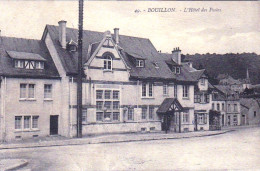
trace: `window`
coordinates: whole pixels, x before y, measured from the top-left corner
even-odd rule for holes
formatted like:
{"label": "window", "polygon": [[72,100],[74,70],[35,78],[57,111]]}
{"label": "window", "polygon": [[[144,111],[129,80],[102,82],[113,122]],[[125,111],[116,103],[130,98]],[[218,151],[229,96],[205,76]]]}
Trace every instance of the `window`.
{"label": "window", "polygon": [[104,70],[112,70],[112,57],[109,55],[108,55],[104,57]]}
{"label": "window", "polygon": [[180,67],[176,67],[176,74],[180,74]]}
{"label": "window", "polygon": [[224,111],[225,110],[224,103],[222,103],[222,110]]}
{"label": "window", "polygon": [[204,94],[206,101],[204,102],[209,103],[210,99],[210,95],[208,94]]}
{"label": "window", "polygon": [[256,117],[256,111],[254,111],[254,117]]}
{"label": "window", "polygon": [[212,105],[212,110],[215,110],[215,106],[213,102]]}
{"label": "window", "polygon": [[114,112],[113,115],[113,120],[115,121],[119,121],[119,112]]}
{"label": "window", "polygon": [[205,78],[201,78],[200,81],[201,81],[201,85],[205,85]]}
{"label": "window", "polygon": [[218,102],[217,107],[218,112],[220,109],[220,104]]}
{"label": "window", "polygon": [[174,88],[174,97],[177,98],[177,85],[175,83]]}
{"label": "window", "polygon": [[113,99],[119,99],[119,91],[113,91]]}
{"label": "window", "polygon": [[152,120],[154,119],[154,108],[153,107],[149,107],[149,119]]}
{"label": "window", "polygon": [[22,124],[22,116],[15,116],[15,129],[21,129],[22,127],[21,128]]}
{"label": "window", "polygon": [[163,86],[163,95],[167,96],[168,94],[168,86],[169,85],[165,84]]}
{"label": "window", "polygon": [[35,99],[35,85],[33,84],[29,84],[28,97],[29,98],[33,99],[34,97]]}
{"label": "window", "polygon": [[128,120],[133,120],[134,113],[134,109],[130,108],[128,110],[128,118],[127,116]]}
{"label": "window", "polygon": [[237,115],[234,115],[233,118],[233,122],[236,123],[237,123]]}
{"label": "window", "polygon": [[32,128],[35,128],[33,129],[38,128],[38,122],[39,116],[32,116]]}
{"label": "window", "polygon": [[144,67],[144,60],[141,60],[137,59],[136,62],[136,67]]}
{"label": "window", "polygon": [[105,90],[105,99],[111,99],[111,91],[109,90]]}
{"label": "window", "polygon": [[231,112],[231,106],[232,105],[228,104],[228,112]]}
{"label": "window", "polygon": [[142,109],[142,118],[144,121],[147,117],[147,109],[148,108],[144,107]]}
{"label": "window", "polygon": [[184,98],[188,98],[189,96],[189,86],[187,85],[183,85],[183,96]]}
{"label": "window", "polygon": [[187,112],[183,113],[183,123],[188,123],[189,121],[189,113],[185,113]]}
{"label": "window", "polygon": [[196,103],[200,103],[201,101],[201,96],[200,95],[196,95],[195,93],[194,98],[194,102]]}
{"label": "window", "polygon": [[82,123],[86,123],[87,121],[87,111],[88,110],[84,109],[82,111]]}
{"label": "window", "polygon": [[20,98],[27,98],[26,93],[27,85],[25,84],[20,84]]}
{"label": "window", "polygon": [[52,85],[50,84],[45,84],[44,87],[44,98],[47,99],[51,99],[52,97]]}
{"label": "window", "polygon": [[30,129],[31,117],[32,116],[24,116],[24,129]]}
{"label": "window", "polygon": [[207,124],[207,114],[198,114],[198,123],[201,124]]}
{"label": "window", "polygon": [[96,99],[102,99],[103,97],[103,90],[97,90],[96,93]]}
{"label": "window", "polygon": [[24,61],[20,60],[15,60],[15,68],[24,68]]}
{"label": "window", "polygon": [[35,69],[35,61],[26,61],[28,60],[24,61],[25,68],[28,69]]}
{"label": "window", "polygon": [[103,112],[97,112],[96,115],[96,121],[102,121],[103,119]]}
{"label": "window", "polygon": [[119,121],[120,115],[120,107],[119,96],[120,92],[117,90],[96,90],[96,111],[96,121]]}
{"label": "window", "polygon": [[35,63],[35,68],[38,69],[44,69],[44,63],[45,62],[37,61]]}
{"label": "window", "polygon": [[[142,97],[153,97],[153,84],[151,83],[142,83]],[[148,91],[148,95],[147,93]]]}
{"label": "window", "polygon": [[234,104],[234,112],[237,112],[238,111],[237,106],[237,104]]}

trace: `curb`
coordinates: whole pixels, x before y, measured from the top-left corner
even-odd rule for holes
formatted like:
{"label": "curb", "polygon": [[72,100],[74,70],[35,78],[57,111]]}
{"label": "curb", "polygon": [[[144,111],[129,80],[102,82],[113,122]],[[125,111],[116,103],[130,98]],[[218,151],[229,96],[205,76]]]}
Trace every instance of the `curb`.
{"label": "curb", "polygon": [[196,138],[203,137],[212,136],[224,134],[226,133],[236,131],[234,130],[224,130],[226,131],[215,133],[203,135],[186,136],[180,137],[164,137],[140,139],[125,140],[105,141],[104,140],[91,142],[92,141],[84,142],[69,142],[71,140],[67,140],[68,142],[68,143],[62,144],[42,144],[34,145],[34,144],[27,146],[9,147],[0,147],[0,150],[10,149],[14,149],[31,148],[49,147],[65,146],[70,145],[76,146],[74,145],[96,144],[100,144],[111,143],[121,143],[130,142],[147,141],[163,140],[180,139]]}
{"label": "curb", "polygon": [[28,163],[28,161],[24,159],[22,159],[22,163],[15,164],[11,166],[7,167],[2,170],[6,171],[9,171],[21,168],[27,165]]}

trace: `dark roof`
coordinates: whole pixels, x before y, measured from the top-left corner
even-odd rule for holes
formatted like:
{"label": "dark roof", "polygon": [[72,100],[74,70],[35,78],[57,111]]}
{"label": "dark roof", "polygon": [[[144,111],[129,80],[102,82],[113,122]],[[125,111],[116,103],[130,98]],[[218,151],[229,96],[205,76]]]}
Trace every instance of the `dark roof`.
{"label": "dark roof", "polygon": [[[171,60],[170,55],[165,55],[157,51],[149,39],[129,36],[119,35],[119,43],[118,47],[122,57],[123,57],[126,64],[130,68],[130,79],[159,79],[174,80],[184,82],[188,82],[194,84],[197,80],[196,74],[191,74],[186,66],[182,66],[181,74],[174,74],[170,69],[164,60]],[[71,53],[61,47],[58,38],[59,40],[58,26],[47,25],[45,31],[49,33],[52,40],[63,65],[67,74],[77,74],[77,53]],[[98,46],[99,42],[104,38],[104,33],[95,31],[83,30],[83,63],[87,62]],[[67,40],[77,40],[78,31],[77,29],[67,28],[66,33]],[[145,59],[145,67],[141,68],[136,66],[136,64],[133,60],[133,58]],[[92,49],[90,49],[90,55],[88,55],[90,45],[92,45]],[[159,67],[155,67],[154,62],[156,62]]]}
{"label": "dark roof", "polygon": [[[19,77],[24,78],[22,77],[39,78],[58,78],[60,77],[57,70],[44,42],[40,40],[25,39],[21,38],[5,37],[1,36],[0,39],[0,75],[2,76],[15,77]],[[9,56],[7,52],[11,52],[12,56],[13,55],[12,51],[18,52],[19,56],[21,54],[38,54],[35,56],[41,56],[45,61],[45,68],[42,70],[34,70],[22,69],[14,68],[13,61],[13,59]]]}
{"label": "dark roof", "polygon": [[11,58],[16,59],[32,60],[42,61],[46,61],[46,59],[45,59],[41,56],[39,54],[33,53],[22,52],[12,51],[7,51],[8,54]]}
{"label": "dark roof", "polygon": [[256,99],[250,98],[241,98],[240,100],[240,104],[243,106],[248,108],[249,109],[254,106],[256,106],[260,107]]}
{"label": "dark roof", "polygon": [[168,109],[172,106],[171,105],[175,103],[180,109],[178,110],[182,111],[183,109],[183,107],[182,106],[176,98],[165,98],[161,105],[160,106],[157,111],[157,113],[166,113],[166,112],[170,110]]}

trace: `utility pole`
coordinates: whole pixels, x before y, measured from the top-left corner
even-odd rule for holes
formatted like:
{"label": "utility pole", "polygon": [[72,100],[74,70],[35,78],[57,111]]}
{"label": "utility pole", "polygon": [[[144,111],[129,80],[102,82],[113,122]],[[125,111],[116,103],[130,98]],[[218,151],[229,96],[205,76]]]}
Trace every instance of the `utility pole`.
{"label": "utility pole", "polygon": [[79,16],[78,33],[78,67],[77,84],[77,136],[78,138],[82,138],[82,71],[82,47],[83,29],[83,10],[84,0],[79,0]]}

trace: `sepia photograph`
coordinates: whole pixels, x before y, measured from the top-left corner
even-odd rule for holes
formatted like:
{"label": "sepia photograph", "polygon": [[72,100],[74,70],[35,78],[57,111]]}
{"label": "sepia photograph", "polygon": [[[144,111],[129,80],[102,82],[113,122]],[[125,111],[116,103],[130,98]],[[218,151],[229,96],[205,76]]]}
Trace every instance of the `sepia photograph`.
{"label": "sepia photograph", "polygon": [[249,170],[260,170],[260,1],[119,1],[55,0],[1,0],[0,6],[0,171],[37,171],[138,170]]}

